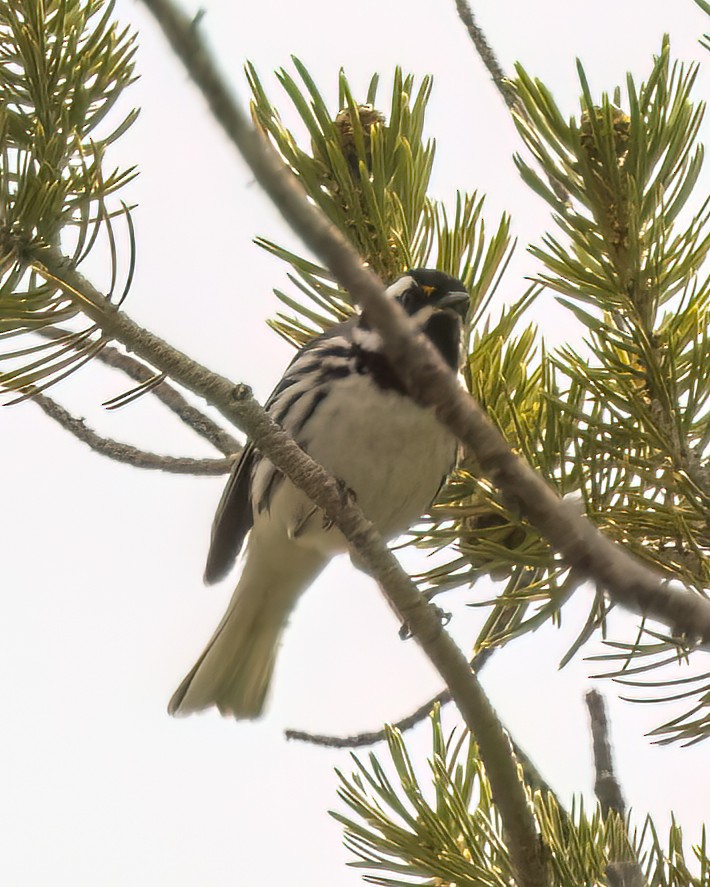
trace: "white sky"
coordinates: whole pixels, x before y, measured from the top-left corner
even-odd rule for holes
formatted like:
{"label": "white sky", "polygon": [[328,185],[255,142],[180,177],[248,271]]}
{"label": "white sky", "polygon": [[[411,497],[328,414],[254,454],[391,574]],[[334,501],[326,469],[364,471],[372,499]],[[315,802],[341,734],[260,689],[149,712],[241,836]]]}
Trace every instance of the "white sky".
{"label": "white sky", "polygon": [[[332,565],[303,600],[285,638],[268,715],[256,725],[228,722],[213,714],[176,722],[165,713],[168,698],[216,625],[230,594],[230,583],[205,590],[201,578],[211,519],[224,480],[180,477],[130,469],[91,453],[29,404],[0,412],[1,541],[0,730],[0,883],[20,887],[70,884],[74,887],[177,887],[288,883],[294,887],[361,884],[327,809],[338,806],[334,765],[349,771],[349,755],[285,743],[285,727],[343,734],[372,728],[406,715],[441,686],[415,645],[398,641],[397,626],[373,584],[342,559]],[[139,81],[131,90],[130,103],[143,108],[139,121],[113,152],[114,163],[140,165],[141,177],[130,189],[140,247],[136,281],[126,307],[134,318],[217,371],[249,383],[265,398],[289,358],[290,350],[263,322],[279,308],[270,288],[285,284],[285,269],[250,243],[256,234],[296,246],[225,141],[139,3],[120,0],[117,14],[140,32]],[[378,69],[384,88],[396,62],[417,75],[436,75],[427,129],[439,139],[432,191],[446,199],[458,188],[487,192],[490,224],[508,209],[522,244],[538,239],[548,225],[547,209],[520,181],[510,156],[521,147],[500,100],[468,42],[450,0],[364,0],[346,7],[315,0],[243,4],[211,0],[202,25],[241,96],[246,96],[241,65],[253,59],[275,98],[279,88],[269,73],[297,53],[328,96],[337,96],[337,71],[344,66],[357,92]],[[506,70],[518,59],[549,85],[567,113],[576,110],[575,55],[583,58],[593,89],[612,89],[629,70],[641,77],[668,30],[675,55],[710,62],[696,41],[710,26],[691,0],[611,2],[481,0],[474,7]],[[582,698],[595,664],[579,660],[560,673],[556,666],[584,611],[584,600],[561,633],[548,629],[497,654],[482,679],[506,724],[565,800],[578,791],[591,800],[590,740]],[[689,839],[698,836],[710,791],[707,744],[691,749],[653,747],[644,736],[666,712],[617,701],[612,683],[600,682],[610,701],[618,763],[628,800],[640,814],[650,811],[663,823],[673,808]],[[148,396],[112,414],[99,405],[131,385],[96,364],[53,390],[58,399],[106,435],[175,455],[212,455],[210,449]],[[473,594],[464,589],[442,600],[455,614],[450,630],[467,650],[482,615],[465,607]],[[547,337],[556,343],[577,334],[549,297],[536,311]],[[507,299],[518,295],[534,265],[521,248],[502,291]],[[409,748],[423,762],[430,747],[426,724],[408,736]],[[697,94],[710,94],[706,67]]]}

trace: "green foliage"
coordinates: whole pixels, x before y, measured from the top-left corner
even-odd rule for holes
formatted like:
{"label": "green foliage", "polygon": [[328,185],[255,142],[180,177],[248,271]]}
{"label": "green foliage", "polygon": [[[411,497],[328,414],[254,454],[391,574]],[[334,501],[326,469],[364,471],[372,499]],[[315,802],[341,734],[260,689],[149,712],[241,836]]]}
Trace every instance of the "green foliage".
{"label": "green foliage", "polygon": [[[582,497],[586,514],[610,537],[620,541],[638,557],[703,595],[710,586],[710,464],[707,457],[710,440],[710,352],[708,336],[710,284],[696,276],[710,249],[707,202],[694,212],[688,209],[701,167],[704,149],[695,143],[705,106],[690,101],[696,70],[671,63],[667,39],[646,83],[638,87],[627,78],[626,112],[621,109],[621,89],[595,103],[581,65],[579,71],[582,94],[580,118],[565,121],[547,88],[519,67],[516,89],[522,109],[515,123],[537,163],[537,169],[516,158],[524,180],[551,204],[562,239],[547,235],[532,251],[545,268],[539,279],[587,329],[585,354],[567,346],[549,357],[554,384],[545,393],[551,409],[567,422],[560,448],[574,464],[568,480]],[[689,649],[693,639],[653,636],[650,646],[639,641],[626,649],[625,671],[636,653],[644,658],[644,671]],[[665,738],[709,735],[707,682],[693,689],[706,713],[693,720],[698,708],[660,729]],[[588,625],[604,624],[603,601],[599,595]],[[563,477],[557,468],[550,479],[558,483]]]}
{"label": "green foliage", "polygon": [[[435,148],[433,141],[423,138],[424,119],[432,81],[426,77],[416,89],[414,77],[395,70],[388,116],[375,108],[380,78],[373,75],[363,104],[355,100],[344,72],[339,75],[339,111],[329,109],[304,65],[295,57],[293,61],[304,88],[283,68],[276,74],[311,140],[307,148],[300,146],[296,135],[284,125],[252,65],[247,66],[247,76],[253,95],[251,115],[304,186],[310,198],[352,243],[362,257],[385,281],[391,281],[408,268],[432,265],[460,277],[472,290],[472,316],[478,314],[495,291],[498,275],[510,256],[509,218],[504,215],[493,237],[487,238],[482,214],[483,200],[476,195],[457,194],[452,220],[443,205],[427,195]],[[291,266],[290,281],[300,291],[296,299],[278,288],[274,293],[297,317],[280,314],[272,325],[283,336],[298,346],[351,312],[348,294],[339,290],[325,269],[261,237],[256,242]]]}
{"label": "green foliage", "polygon": [[[349,814],[332,813],[344,827],[346,845],[357,859],[350,864],[364,871],[367,883],[401,887],[428,885],[467,887],[508,887],[512,882],[510,856],[491,790],[475,745],[464,733],[457,741],[444,736],[437,708],[431,715],[433,746],[426,779],[418,777],[399,731],[388,730],[389,767],[385,768],[373,752],[366,763],[353,756],[357,770],[349,778],[340,773],[339,796],[349,808]],[[548,861],[550,887],[596,887],[613,883],[608,874],[608,866],[640,865],[647,887],[703,887],[710,876],[710,862],[703,834],[700,844],[692,849],[698,860],[688,865],[681,830],[673,821],[665,844],[649,817],[638,830],[614,812],[604,818],[597,808],[589,815],[581,802],[575,802],[569,814],[562,809],[553,794],[536,792],[529,795]]]}
{"label": "green foliage", "polygon": [[431,78],[425,78],[410,104],[414,81],[412,77],[403,78],[400,69],[396,72],[388,123],[384,126],[384,115],[374,108],[378,86],[378,76],[372,77],[365,104],[359,106],[353,98],[346,76],[341,72],[339,80],[339,114],[332,115],[303,64],[294,57],[293,62],[305,86],[305,95],[285,68],[276,74],[305,125],[311,140],[310,151],[302,150],[269,101],[253,66],[247,66],[247,75],[253,93],[252,112],[255,121],[271,138],[284,159],[297,175],[309,195],[337,227],[347,235],[364,260],[386,279],[396,276],[402,268],[414,264],[421,248],[423,215],[426,207],[426,195],[434,153],[433,143],[422,141],[424,113],[431,88]]}
{"label": "green foliage", "polygon": [[[113,5],[102,0],[7,0],[0,10],[0,334],[4,339],[68,322],[78,314],[78,305],[28,268],[22,257],[44,244],[57,244],[62,236],[78,265],[102,232],[107,238],[113,263],[112,281],[115,285],[116,249],[106,199],[129,182],[134,170],[104,171],[104,158],[108,146],[125,132],[137,115],[130,111],[118,124],[107,122],[126,86],[133,80],[134,39],[112,21]],[[94,328],[71,332],[51,343],[28,344],[0,355],[7,369],[0,373],[0,385],[9,390],[21,390],[62,376],[92,356],[102,343]]]}

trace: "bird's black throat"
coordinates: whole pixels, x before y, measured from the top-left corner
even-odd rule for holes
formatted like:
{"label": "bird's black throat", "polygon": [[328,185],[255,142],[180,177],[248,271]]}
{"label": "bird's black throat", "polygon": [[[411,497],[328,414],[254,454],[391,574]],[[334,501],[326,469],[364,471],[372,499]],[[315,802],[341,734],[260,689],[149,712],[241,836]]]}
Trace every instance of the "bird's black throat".
{"label": "bird's black throat", "polygon": [[[447,311],[438,311],[430,316],[422,330],[439,352],[449,367],[454,370],[458,369],[461,329],[459,318]],[[406,388],[384,351],[369,349],[354,342],[352,346],[352,353],[355,359],[355,368],[358,373],[369,375],[382,390],[392,390],[406,395]],[[366,329],[370,329],[369,325],[361,317],[360,327]]]}

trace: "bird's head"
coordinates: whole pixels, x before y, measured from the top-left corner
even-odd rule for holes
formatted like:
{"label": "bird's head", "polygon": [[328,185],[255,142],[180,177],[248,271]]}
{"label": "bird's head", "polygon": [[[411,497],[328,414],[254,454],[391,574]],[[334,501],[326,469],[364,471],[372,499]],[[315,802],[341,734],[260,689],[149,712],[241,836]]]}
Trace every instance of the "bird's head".
{"label": "bird's head", "polygon": [[[458,368],[462,323],[468,311],[470,298],[462,282],[443,272],[430,269],[413,269],[404,273],[387,288],[387,295],[398,302],[413,321],[417,329],[429,338],[452,369]],[[383,348],[380,333],[372,329],[366,311],[358,317],[354,338],[357,347],[371,354],[381,352]]]}
{"label": "bird's head", "polygon": [[419,321],[425,321],[440,310],[464,320],[470,303],[470,297],[463,283],[459,280],[441,271],[430,269],[414,269],[406,272],[388,288],[388,294],[399,302],[407,313]]}
{"label": "bird's head", "polygon": [[441,271],[430,269],[414,269],[406,272],[387,288],[388,294],[399,302],[421,332],[425,334],[437,348],[447,363],[454,369],[458,368],[462,325],[470,304],[470,297],[461,281]]}

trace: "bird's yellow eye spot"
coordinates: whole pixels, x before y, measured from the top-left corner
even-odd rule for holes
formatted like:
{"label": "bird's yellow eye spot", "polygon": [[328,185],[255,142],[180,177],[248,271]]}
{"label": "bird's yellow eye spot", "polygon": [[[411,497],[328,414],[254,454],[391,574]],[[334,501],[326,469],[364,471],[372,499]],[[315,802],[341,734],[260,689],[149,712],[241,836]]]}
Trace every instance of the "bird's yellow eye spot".
{"label": "bird's yellow eye spot", "polygon": [[435,287],[433,286],[422,285],[421,288],[427,296],[431,296],[435,289]]}

